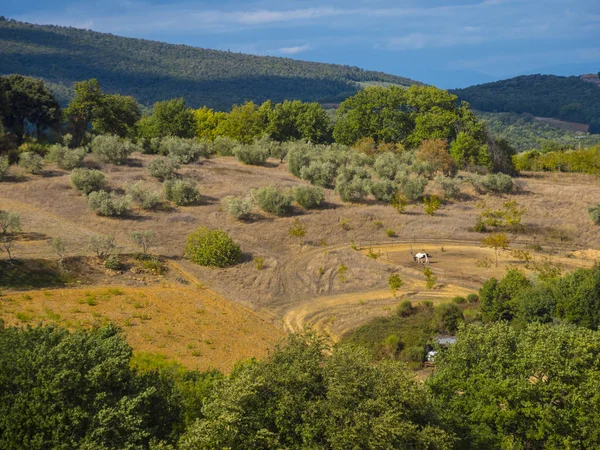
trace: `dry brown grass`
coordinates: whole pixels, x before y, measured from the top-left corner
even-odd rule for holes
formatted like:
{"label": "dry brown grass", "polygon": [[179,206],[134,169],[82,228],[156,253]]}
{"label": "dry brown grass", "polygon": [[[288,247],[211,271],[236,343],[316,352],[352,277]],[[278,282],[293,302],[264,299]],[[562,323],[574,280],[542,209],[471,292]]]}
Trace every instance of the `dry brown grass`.
{"label": "dry brown grass", "polygon": [[[413,265],[406,247],[413,242],[415,252],[424,249],[437,256],[431,267],[438,273],[440,283],[474,291],[485,278],[503,271],[485,270],[475,267],[475,261],[492,250],[478,249],[482,234],[471,231],[479,211],[476,206],[483,198],[466,185],[462,188],[465,198],[445,205],[433,216],[426,215],[421,204],[409,205],[405,214],[399,215],[392,207],[369,200],[361,204],[344,204],[330,189],[325,192],[325,208],[308,212],[297,209],[294,217],[278,218],[260,213],[249,223],[237,222],[220,210],[220,200],[227,195],[245,195],[251,189],[273,184],[284,188],[307,184],[290,175],[285,164],[279,165],[274,161],[264,167],[245,166],[232,158],[219,157],[181,168],[180,174],[196,178],[203,196],[201,204],[190,207],[171,207],[153,212],[135,210],[132,217],[123,219],[99,218],[87,209],[85,198],[69,186],[68,173],[54,169],[54,176],[27,176],[25,182],[0,182],[0,209],[20,212],[25,230],[36,238],[16,245],[15,256],[22,258],[55,258],[48,243],[53,236],[63,236],[68,240],[70,255],[86,253],[85,244],[93,233],[114,234],[124,251],[133,251],[127,235],[133,230],[154,230],[159,239],[156,251],[177,261],[180,269],[226,298],[253,309],[282,329],[296,330],[305,324],[318,323],[319,327],[337,334],[385,312],[384,308],[396,301],[387,292],[387,279],[391,271],[400,271],[409,280],[422,280],[422,274]],[[520,178],[521,192],[499,198],[484,195],[491,206],[513,198],[528,210],[523,220],[526,234],[509,237],[523,245],[541,245],[548,256],[565,259],[568,252],[597,250],[600,231],[589,219],[586,208],[600,199],[600,185],[595,177],[583,175],[537,174]],[[242,264],[226,269],[213,269],[196,266],[180,259],[187,235],[198,226],[218,227],[228,232],[241,246],[246,255]],[[126,182],[142,180],[157,190],[161,185],[143,169],[153,156],[137,155],[131,166],[105,168],[109,187],[120,191]],[[384,244],[399,243],[403,246],[396,256],[390,251],[390,260],[373,260],[350,248],[350,241],[367,248],[369,243]],[[296,241],[288,236],[288,229],[296,216],[308,226],[305,245],[299,250]],[[252,258],[263,258],[263,270],[257,270]],[[339,267],[348,266],[345,283],[339,276]],[[395,230],[397,238],[386,237],[386,229]],[[446,296],[444,289],[427,294]],[[447,297],[459,292],[448,288]],[[339,223],[345,219],[348,225],[345,230]],[[449,251],[442,254],[442,245]]]}

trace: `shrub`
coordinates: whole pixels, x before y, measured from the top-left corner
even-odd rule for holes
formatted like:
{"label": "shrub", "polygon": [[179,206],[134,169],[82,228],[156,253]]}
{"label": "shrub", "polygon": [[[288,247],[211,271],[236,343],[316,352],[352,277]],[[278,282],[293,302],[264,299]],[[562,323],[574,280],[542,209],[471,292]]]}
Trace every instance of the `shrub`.
{"label": "shrub", "polygon": [[239,220],[246,220],[249,218],[254,207],[254,203],[251,196],[241,197],[228,196],[223,198],[221,202],[223,208],[225,212],[231,216]]}
{"label": "shrub", "polygon": [[99,191],[105,186],[105,177],[104,173],[98,170],[80,169],[74,169],[71,174],[70,177],[71,184],[78,190],[87,195],[94,191]]}
{"label": "shrub", "polygon": [[363,167],[349,166],[341,169],[336,181],[336,185],[335,190],[343,201],[349,202],[359,200],[367,196],[371,190],[371,178],[369,172]]}
{"label": "shrub", "polygon": [[4,179],[8,174],[10,165],[8,157],[0,157],[0,181]]}
{"label": "shrub", "polygon": [[144,210],[150,210],[156,208],[161,202],[161,192],[156,190],[149,190],[141,180],[136,183],[127,185],[125,187],[126,192],[131,198],[135,202]]}
{"label": "shrub", "polygon": [[423,270],[426,282],[426,287],[429,289],[433,289],[437,281],[437,277],[429,267],[425,267]]}
{"label": "shrub", "polygon": [[268,148],[265,148],[258,144],[252,144],[248,145],[240,144],[233,149],[233,153],[239,161],[245,164],[250,165],[260,165],[264,163],[268,158],[270,153]]}
{"label": "shrub", "polygon": [[477,294],[471,293],[473,294],[469,294],[466,299],[468,303],[475,303],[479,301],[479,297]]}
{"label": "shrub", "polygon": [[110,217],[117,216],[121,216],[126,214],[129,212],[131,200],[129,196],[117,196],[114,192],[109,193],[103,190],[90,192],[88,199],[88,206],[91,210],[95,211],[97,215]]}
{"label": "shrub", "polygon": [[159,148],[159,152],[163,155],[167,155],[179,161],[180,163],[187,164],[198,161],[201,156],[208,157],[210,152],[207,145],[200,142],[194,139],[185,139],[172,136],[169,136],[162,139]]}
{"label": "shrub", "polygon": [[328,187],[332,186],[337,172],[337,167],[334,163],[317,161],[313,161],[307,166],[305,166],[300,169],[300,178],[308,181],[315,185],[323,187]]}
{"label": "shrub", "polygon": [[425,356],[426,356],[424,347],[422,346],[411,346],[406,349],[406,357],[409,361],[419,363],[421,363],[425,361]]}
{"label": "shrub", "polygon": [[93,154],[101,163],[110,163],[119,165],[125,163],[130,155],[135,151],[141,150],[129,140],[120,138],[114,135],[98,135],[93,138],[90,145]]}
{"label": "shrub", "polygon": [[213,150],[218,154],[222,156],[233,156],[233,149],[239,144],[235,140],[225,136],[217,136],[213,143]]}
{"label": "shrub", "polygon": [[467,300],[465,297],[461,296],[455,296],[452,300],[453,303],[458,304],[463,304],[467,302]]}
{"label": "shrub", "polygon": [[458,328],[458,323],[464,320],[462,311],[456,303],[447,303],[438,305],[435,309],[434,318],[434,327],[440,332],[455,332]]}
{"label": "shrub", "polygon": [[496,174],[489,174],[484,176],[480,175],[471,175],[470,180],[473,186],[480,194],[488,193],[510,193],[514,188],[514,184],[512,178],[508,175],[501,173]]}
{"label": "shrub", "polygon": [[600,224],[600,204],[599,204],[594,207],[592,207],[588,208],[588,213],[592,221],[596,224]]}
{"label": "shrub", "polygon": [[390,203],[397,189],[396,185],[392,180],[383,179],[373,182],[371,187],[371,191],[377,200],[385,202]]}
{"label": "shrub", "polygon": [[423,199],[424,203],[424,209],[427,214],[433,216],[438,209],[440,208],[441,204],[440,199],[435,195],[430,195],[432,196],[427,196]]}
{"label": "shrub", "polygon": [[316,156],[313,145],[303,142],[298,141],[291,143],[285,145],[288,147],[287,159],[288,163],[288,170],[297,177],[301,177],[301,171],[303,167],[308,167]]}
{"label": "shrub", "polygon": [[19,166],[23,168],[29,172],[33,174],[38,174],[42,171],[44,164],[43,158],[39,155],[35,153],[31,152],[24,152],[19,155]]}
{"label": "shrub", "polygon": [[456,179],[447,177],[443,175],[441,175],[437,177],[436,176],[435,181],[436,185],[443,191],[444,197],[448,199],[451,198],[456,198],[460,193],[459,184]]}
{"label": "shrub", "polygon": [[266,187],[258,189],[252,191],[252,196],[260,208],[264,211],[280,216],[286,215],[291,212],[292,197],[286,192],[282,192],[274,187]]}
{"label": "shrub", "polygon": [[107,269],[116,271],[120,271],[122,267],[120,260],[120,257],[117,255],[110,255],[106,260],[104,264],[104,265]]}
{"label": "shrub", "polygon": [[386,231],[385,232],[388,237],[393,238],[397,236],[397,233],[392,229],[386,229]]}
{"label": "shrub", "polygon": [[386,152],[376,157],[373,167],[378,176],[382,179],[394,180],[396,176],[399,171],[402,164],[400,160],[397,155],[391,152]]}
{"label": "shrub", "polygon": [[97,257],[102,258],[106,256],[116,248],[116,244],[113,235],[95,235],[90,238],[88,244],[88,249],[96,254]]}
{"label": "shrub", "polygon": [[410,316],[416,312],[416,310],[413,306],[410,300],[403,300],[398,306],[396,310],[396,314],[401,317],[406,317]]}
{"label": "shrub", "polygon": [[427,184],[427,179],[420,176],[411,176],[400,180],[400,190],[408,200],[415,201],[420,197],[423,193]]}
{"label": "shrub", "polygon": [[166,200],[172,201],[179,206],[186,206],[195,204],[199,202],[201,195],[196,182],[190,179],[186,179],[182,180],[167,180],[163,183]]}
{"label": "shrub", "polygon": [[240,261],[241,253],[240,247],[223,231],[218,229],[211,229],[204,227],[200,227],[188,236],[185,251],[185,257],[197,264],[205,266],[222,267],[226,267],[235,264]]}
{"label": "shrub", "polygon": [[169,179],[174,177],[176,170],[180,168],[179,160],[173,157],[158,157],[150,162],[147,167],[150,174],[154,177],[162,181]]}
{"label": "shrub", "polygon": [[324,194],[322,189],[318,187],[302,186],[303,187],[298,187],[294,190],[294,194],[296,202],[301,206],[306,209],[312,209],[316,208],[320,206],[324,199]]}
{"label": "shrub", "polygon": [[73,149],[71,149],[66,146],[56,144],[56,145],[51,146],[47,157],[50,160],[55,162],[59,168],[66,170],[72,170],[81,166],[87,153],[86,149],[81,147]]}

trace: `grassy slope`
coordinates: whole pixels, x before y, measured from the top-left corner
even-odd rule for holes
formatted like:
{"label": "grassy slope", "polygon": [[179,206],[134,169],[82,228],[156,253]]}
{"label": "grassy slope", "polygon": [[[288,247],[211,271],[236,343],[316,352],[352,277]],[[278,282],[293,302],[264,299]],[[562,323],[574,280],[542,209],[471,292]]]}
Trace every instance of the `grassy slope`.
{"label": "grassy slope", "polygon": [[[277,102],[289,98],[308,100],[338,100],[356,91],[360,82],[381,82],[405,85],[414,84],[413,80],[379,72],[365,71],[356,67],[301,61],[284,58],[248,55],[124,37],[73,28],[30,24],[8,20],[0,20],[0,73],[13,73],[41,77],[60,86],[70,86],[72,82],[97,77],[106,91],[134,95],[142,104],[150,104],[158,100],[184,96],[192,106],[206,105],[227,110],[232,104],[250,100],[261,102],[267,99]],[[65,99],[65,92],[61,92],[60,98]]]}

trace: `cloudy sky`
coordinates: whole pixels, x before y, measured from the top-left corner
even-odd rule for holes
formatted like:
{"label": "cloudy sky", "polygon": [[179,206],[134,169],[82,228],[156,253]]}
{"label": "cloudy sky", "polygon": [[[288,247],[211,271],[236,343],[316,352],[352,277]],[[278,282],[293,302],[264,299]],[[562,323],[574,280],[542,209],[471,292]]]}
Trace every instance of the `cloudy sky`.
{"label": "cloudy sky", "polygon": [[259,0],[183,1],[143,0],[88,0],[77,2],[70,0],[3,0],[0,15],[28,22],[72,26],[121,35],[231,51],[353,65],[410,77],[445,88],[459,87],[527,73],[577,74],[600,70],[600,7],[597,0],[481,0],[477,1],[357,0],[331,1]]}

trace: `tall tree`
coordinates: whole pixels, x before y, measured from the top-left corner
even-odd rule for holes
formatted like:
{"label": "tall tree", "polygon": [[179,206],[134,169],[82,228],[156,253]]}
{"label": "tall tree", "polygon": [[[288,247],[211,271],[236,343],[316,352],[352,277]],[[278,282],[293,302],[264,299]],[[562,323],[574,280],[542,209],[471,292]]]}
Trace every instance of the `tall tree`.
{"label": "tall tree", "polygon": [[101,98],[101,102],[95,110],[93,116],[92,122],[94,131],[106,134],[113,134],[122,137],[132,137],[134,130],[134,126],[141,117],[141,112],[140,107],[136,100],[130,96],[124,96],[117,94],[104,94]]}
{"label": "tall tree", "polygon": [[196,121],[194,115],[194,111],[187,106],[184,98],[180,98],[157,102],[153,105],[152,114],[143,118],[138,125],[138,136],[146,138],[170,136],[184,138],[194,138],[196,129]]}
{"label": "tall tree", "polygon": [[102,105],[103,94],[99,83],[97,79],[91,79],[86,81],[76,82],[74,87],[75,95],[73,99],[64,112],[64,116],[70,127],[73,138],[70,145],[76,147],[80,145],[90,124],[94,118],[97,111]]}
{"label": "tall tree", "polygon": [[21,143],[26,131],[26,122],[36,127],[36,136],[40,136],[43,129],[57,126],[60,122],[61,111],[60,107],[42,80],[18,75],[9,75],[0,82],[0,109],[3,113],[4,124],[8,130],[15,134]]}

